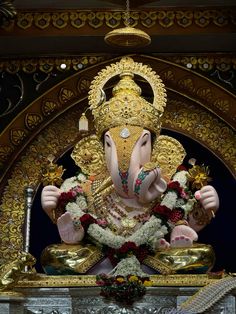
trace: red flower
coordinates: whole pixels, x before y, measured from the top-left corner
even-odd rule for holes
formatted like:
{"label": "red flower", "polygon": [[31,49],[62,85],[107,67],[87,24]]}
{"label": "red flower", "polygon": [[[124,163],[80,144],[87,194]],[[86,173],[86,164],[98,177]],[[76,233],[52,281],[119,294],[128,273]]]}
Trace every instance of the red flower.
{"label": "red flower", "polygon": [[126,242],[120,247],[118,251],[119,251],[119,253],[123,254],[127,253],[131,251],[135,252],[137,249],[138,248],[134,242],[129,241],[127,242]]}
{"label": "red flower", "polygon": [[169,219],[170,213],[171,215],[171,211],[167,206],[163,205],[160,205],[160,204],[156,206],[152,209],[152,211],[154,215],[157,214],[163,216],[167,219]]}
{"label": "red flower", "polygon": [[184,216],[183,211],[182,211],[178,209],[173,209],[173,211],[171,211],[171,213],[169,217],[169,220],[174,223],[175,223],[180,220],[182,220]]}
{"label": "red flower", "polygon": [[174,190],[179,194],[181,194],[183,189],[182,188],[180,185],[181,184],[177,181],[170,181],[172,182],[168,183],[168,189],[170,190]]}
{"label": "red flower", "polygon": [[83,227],[85,231],[86,232],[90,224],[95,223],[96,223],[96,219],[94,218],[89,214],[84,214],[81,218],[80,216],[80,220],[81,224]]}
{"label": "red flower", "polygon": [[180,165],[177,167],[177,171],[187,171],[186,167],[182,165]]}
{"label": "red flower", "polygon": [[75,187],[73,187],[73,188],[66,192],[62,192],[59,198],[58,202],[58,206],[60,207],[64,207],[68,204],[67,203],[75,201],[77,196],[80,194],[81,194],[83,195],[83,191],[81,187],[79,186]]}

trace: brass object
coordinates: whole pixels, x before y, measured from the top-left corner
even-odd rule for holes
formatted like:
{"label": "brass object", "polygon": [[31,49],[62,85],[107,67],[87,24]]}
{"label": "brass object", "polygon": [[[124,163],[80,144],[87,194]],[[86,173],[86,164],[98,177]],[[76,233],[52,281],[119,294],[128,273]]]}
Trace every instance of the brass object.
{"label": "brass object", "polygon": [[[113,183],[111,178],[110,176],[107,178],[99,184],[99,186],[93,193],[92,192],[93,196],[100,195],[106,195],[108,190],[109,192],[112,187],[113,189]],[[93,183],[96,184],[96,182]]]}
{"label": "brass object", "polygon": [[172,176],[176,171],[177,167],[182,164],[184,158],[186,154],[186,153],[181,143],[179,142],[175,139],[171,137],[163,135],[160,135],[156,140],[153,147],[152,155],[151,159],[153,163],[159,164],[160,167],[162,171],[162,176],[168,181],[170,180]]}
{"label": "brass object", "polygon": [[159,164],[153,162],[149,162],[145,164],[144,163],[143,170],[144,171],[151,171],[160,166],[159,165]]}
{"label": "brass object", "polygon": [[[44,274],[36,274],[38,275],[28,280],[19,280],[16,286],[18,288],[25,288],[29,287],[32,288],[65,287],[91,287],[96,286],[96,275],[67,275],[59,276],[61,275],[52,276],[54,275],[49,276]],[[185,286],[194,287],[201,287],[220,280],[211,278],[206,274],[176,274],[174,275],[151,275],[150,278],[152,282],[154,287],[171,287],[169,286],[177,287],[187,287]]]}
{"label": "brass object", "polygon": [[86,137],[79,141],[75,146],[71,155],[71,156],[74,160],[76,164],[77,165],[81,168],[82,172],[88,175],[95,176],[106,173],[106,167],[104,155],[104,150],[102,144],[96,135],[92,135],[87,137]]}
{"label": "brass object", "polygon": [[188,180],[192,183],[192,187],[197,189],[201,189],[202,187],[206,185],[212,180],[209,176],[209,168],[204,166],[194,165],[188,172]]}
{"label": "brass object", "polygon": [[112,46],[123,47],[130,47],[134,48],[147,46],[151,43],[151,39],[149,35],[143,31],[130,26],[130,5],[129,0],[126,0],[125,22],[125,27],[116,29],[106,34],[104,39],[106,43],[112,45]]}
{"label": "brass object", "polygon": [[104,257],[100,249],[93,245],[89,244],[85,245],[79,244],[74,245],[64,244],[54,244],[56,245],[51,245],[44,249],[41,256],[41,263],[45,273],[52,275],[75,274],[84,274],[92,267]]}
{"label": "brass object", "polygon": [[119,47],[128,47],[137,48],[146,46],[150,44],[151,43],[151,39],[149,35],[145,32],[139,29],[129,26],[113,30],[106,34],[104,39],[106,43],[112,46]]}
{"label": "brass object", "polygon": [[[62,244],[58,244],[54,245],[51,245],[44,249],[41,256],[41,263],[46,273],[52,275],[86,274],[86,272],[92,268],[97,262],[101,261],[104,256],[99,247],[89,244],[78,244],[74,245]],[[191,247],[181,248],[169,248],[169,249],[156,252],[155,256],[149,256],[144,260],[144,264],[150,267],[164,275],[193,272],[198,273],[204,273],[208,271],[213,267],[215,260],[214,252],[211,245],[195,244]],[[122,221],[126,228],[132,228],[134,221],[131,219],[123,219]]]}
{"label": "brass object", "polygon": [[5,290],[11,290],[16,284],[19,280],[21,278],[24,276],[23,272],[26,266],[30,266],[31,270],[36,261],[34,257],[30,254],[25,252],[21,252],[17,255],[19,256],[14,260],[8,263],[4,264],[0,267],[0,291]]}
{"label": "brass object", "polygon": [[62,177],[64,170],[62,166],[58,166],[57,164],[53,163],[54,157],[53,155],[49,155],[47,159],[48,160],[48,164],[42,168],[42,182],[44,186],[49,185],[61,185],[62,181],[63,183]]}
{"label": "brass object", "polygon": [[215,261],[215,257],[213,249],[210,245],[199,244],[195,244],[191,247],[173,248],[168,249],[155,252],[155,256],[149,256],[145,259],[144,264],[151,267],[156,270],[163,274],[187,273],[190,272],[205,273],[210,270],[213,266]]}
{"label": "brass object", "polygon": [[[164,107],[166,106],[166,95],[164,85],[158,75],[148,66],[141,63],[134,62],[133,58],[127,57],[123,57],[119,62],[112,64],[101,71],[100,71],[91,84],[89,94],[89,104],[93,114],[96,131],[99,138],[108,130],[114,127],[125,125],[137,126],[145,128],[159,135],[161,124],[160,119],[164,111]],[[141,96],[141,89],[135,82],[133,78],[135,74],[144,78],[151,86],[154,96],[153,104],[148,102]],[[120,76],[120,80],[113,89],[113,96],[108,101],[101,103],[101,91],[106,83],[112,78],[118,75]]]}

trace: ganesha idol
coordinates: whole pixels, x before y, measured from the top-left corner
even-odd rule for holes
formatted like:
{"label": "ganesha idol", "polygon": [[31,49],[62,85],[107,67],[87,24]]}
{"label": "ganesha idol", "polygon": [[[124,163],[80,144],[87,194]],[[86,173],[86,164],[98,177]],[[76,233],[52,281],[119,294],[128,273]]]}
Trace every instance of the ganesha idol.
{"label": "ganesha idol", "polygon": [[[44,187],[41,198],[43,208],[48,215],[57,225],[62,243],[49,246],[43,251],[41,260],[44,270],[49,274],[95,274],[103,272],[115,275],[127,276],[131,274],[143,277],[147,274],[157,273],[165,274],[196,272],[200,273],[209,271],[214,263],[214,253],[211,246],[197,243],[197,232],[207,225],[214,216],[219,206],[218,195],[214,188],[208,184],[207,169],[193,164],[188,170],[181,165],[185,156],[185,150],[177,140],[168,136],[160,135],[161,120],[166,102],[165,88],[159,76],[148,66],[136,62],[128,56],[98,72],[91,85],[89,95],[89,108],[93,115],[96,134],[85,137],[77,143],[71,155],[81,171],[74,176],[65,180],[60,188],[50,185]],[[142,91],[135,81],[135,75],[139,75],[149,83],[153,92],[153,103],[146,101],[141,95]],[[111,98],[107,101],[103,89],[106,83],[115,76],[120,79],[114,87]],[[83,114],[81,122],[86,118]]]}

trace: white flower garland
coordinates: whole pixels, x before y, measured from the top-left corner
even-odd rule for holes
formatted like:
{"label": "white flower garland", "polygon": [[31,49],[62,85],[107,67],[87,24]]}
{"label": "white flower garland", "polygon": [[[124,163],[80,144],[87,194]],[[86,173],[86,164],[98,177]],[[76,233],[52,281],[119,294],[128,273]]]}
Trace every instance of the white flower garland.
{"label": "white flower garland", "polygon": [[[105,229],[95,223],[90,224],[87,231],[88,235],[92,237],[96,241],[101,244],[114,249],[120,249],[124,243],[129,241],[134,243],[138,246],[145,244],[150,244],[154,249],[156,241],[168,233],[167,226],[163,225],[161,219],[151,216],[149,220],[130,236],[126,238],[122,236],[116,235],[108,228]],[[117,274],[125,276],[132,274],[143,276],[144,274],[140,267],[140,263],[135,256],[131,258],[129,257],[120,261],[114,270],[114,274]],[[78,219],[84,215],[88,205],[84,196],[81,195],[77,197],[75,202],[66,204],[66,211],[70,213],[72,217]],[[175,191],[168,191],[162,200],[161,205],[164,205],[171,209],[175,208],[178,202],[183,205],[181,207],[187,212],[191,211],[193,205],[193,201],[191,198],[186,204],[182,203]],[[67,191],[74,187],[78,186],[79,182],[84,181],[85,179],[82,173],[81,176],[75,177],[65,180],[62,186],[62,190]],[[178,181],[180,185],[183,189],[186,188],[187,178],[187,171],[180,171],[173,176],[173,181]],[[90,216],[97,218],[94,214]]]}
{"label": "white flower garland", "polygon": [[[189,199],[186,204],[182,198],[178,198],[178,193],[172,190],[167,192],[162,201],[161,204],[167,207],[172,210],[177,207],[183,209],[185,213],[185,218],[187,217],[188,213],[192,211],[194,204],[198,201],[194,198]],[[175,173],[172,180],[173,181],[177,181],[183,189],[184,191],[187,187],[188,178],[187,176],[188,172],[184,170]]]}

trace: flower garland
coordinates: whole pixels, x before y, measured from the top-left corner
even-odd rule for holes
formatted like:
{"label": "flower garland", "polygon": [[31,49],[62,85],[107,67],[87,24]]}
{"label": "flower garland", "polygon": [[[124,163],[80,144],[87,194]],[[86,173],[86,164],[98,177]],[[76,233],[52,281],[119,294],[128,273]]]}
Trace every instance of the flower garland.
{"label": "flower garland", "polygon": [[[187,218],[188,212],[192,210],[193,206],[196,201],[188,187],[188,173],[186,169],[180,168],[178,172],[174,175],[172,181],[168,183],[167,189],[161,202],[153,207],[150,218],[136,231],[131,236],[127,237],[116,235],[109,229],[106,219],[87,213],[87,206],[86,197],[80,185],[76,184],[76,179],[74,178],[70,181],[71,186],[68,192],[62,192],[59,202],[61,206],[65,206],[66,210],[72,215],[75,225],[79,221],[85,232],[94,240],[102,245],[104,251],[115,267],[113,270],[113,276],[98,276],[98,281],[103,288],[102,293],[113,297],[117,300],[124,297],[124,293],[126,293],[127,289],[133,290],[130,297],[130,302],[136,295],[136,290],[139,296],[143,294],[144,289],[143,285],[147,277],[145,273],[141,270],[141,264],[147,255],[151,254],[157,240],[165,236],[168,232],[177,222]],[[137,279],[134,285],[132,279],[130,282],[131,275],[136,276]],[[137,194],[139,191],[139,182],[137,182]],[[67,182],[64,186],[68,186]]]}
{"label": "flower garland", "polygon": [[197,202],[188,186],[188,176],[189,174],[185,167],[180,166],[177,171],[172,180],[168,183],[166,192],[160,204],[158,204],[154,207],[152,211],[155,216],[159,217],[163,217],[169,225],[170,227],[174,225],[180,221],[187,225],[187,220],[188,213],[192,210],[195,203]]}

